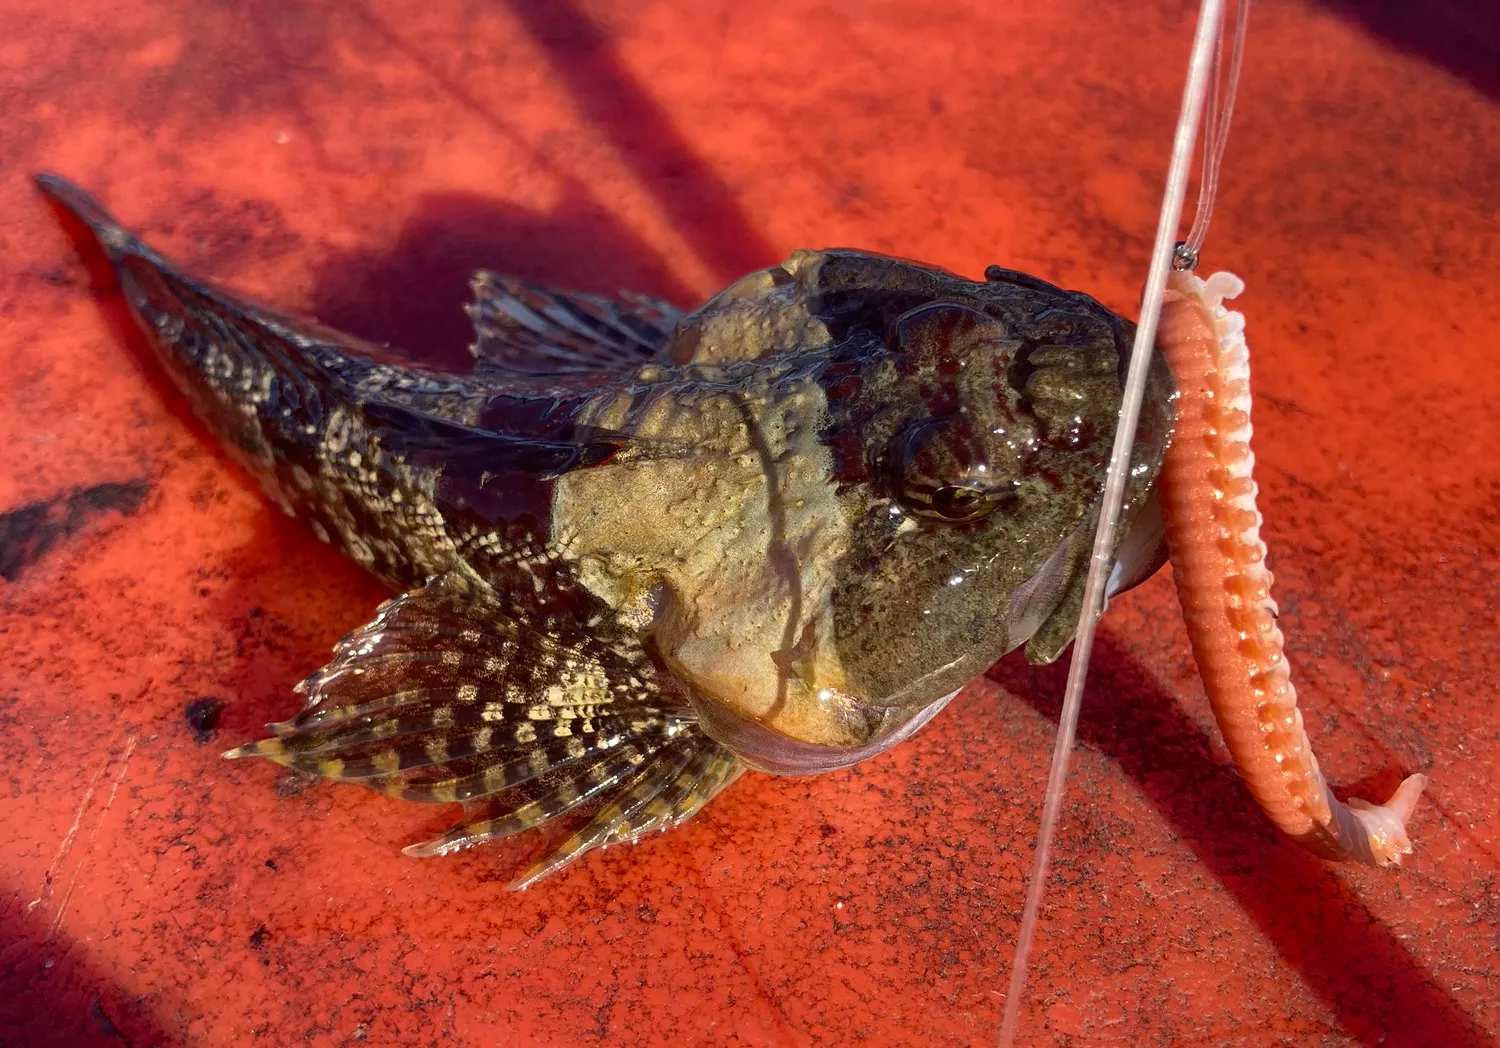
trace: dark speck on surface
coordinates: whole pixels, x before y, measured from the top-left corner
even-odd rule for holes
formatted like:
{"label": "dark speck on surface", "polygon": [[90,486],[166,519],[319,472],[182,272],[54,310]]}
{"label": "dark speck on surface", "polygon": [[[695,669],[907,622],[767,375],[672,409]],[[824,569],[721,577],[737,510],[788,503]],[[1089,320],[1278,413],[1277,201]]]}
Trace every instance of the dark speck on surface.
{"label": "dark speck on surface", "polygon": [[270,964],[264,955],[266,944],[269,937],[269,929],[262,923],[249,937],[249,945],[260,954],[263,963]]}
{"label": "dark speck on surface", "polygon": [[216,732],[225,703],[221,700],[210,696],[204,696],[190,702],[185,706],[184,717],[187,725],[196,743],[203,744],[211,740]]}
{"label": "dark speck on surface", "polygon": [[266,867],[274,871],[278,868],[274,859],[267,858],[264,864]]}
{"label": "dark speck on surface", "polygon": [[93,1022],[98,1033],[107,1038],[123,1041],[123,1037],[118,1029],[105,1012],[101,1000],[95,999],[91,1004],[89,1010],[89,1017]]}

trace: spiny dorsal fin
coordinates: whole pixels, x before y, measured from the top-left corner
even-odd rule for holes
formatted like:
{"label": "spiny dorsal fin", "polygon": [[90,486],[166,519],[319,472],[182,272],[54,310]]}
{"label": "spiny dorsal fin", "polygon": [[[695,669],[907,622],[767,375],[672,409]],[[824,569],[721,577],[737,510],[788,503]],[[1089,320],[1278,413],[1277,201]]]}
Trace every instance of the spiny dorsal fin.
{"label": "spiny dorsal fin", "polygon": [[668,303],[627,292],[614,299],[574,292],[562,292],[481,270],[471,281],[475,301],[465,307],[475,327],[476,341],[470,348],[480,367],[527,375],[557,375],[632,369],[653,357],[684,313]]}

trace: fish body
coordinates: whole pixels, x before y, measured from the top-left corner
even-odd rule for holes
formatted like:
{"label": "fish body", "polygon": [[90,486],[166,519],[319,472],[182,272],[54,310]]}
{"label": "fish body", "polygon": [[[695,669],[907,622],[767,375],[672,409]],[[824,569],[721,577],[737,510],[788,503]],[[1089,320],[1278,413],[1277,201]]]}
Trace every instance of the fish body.
{"label": "fish body", "polygon": [[[418,801],[465,803],[465,822],[409,854],[436,854],[534,827],[575,809],[593,812],[517,882],[524,886],[595,846],[634,838],[685,820],[747,767],[785,774],[816,773],[863,760],[907,737],[999,656],[1024,644],[1032,661],[1054,660],[1073,636],[1133,326],[1086,296],[995,267],[979,283],[910,262],[854,251],[805,251],[735,283],[689,314],[637,295],[611,299],[554,291],[484,272],[474,278],[475,368],[462,374],[435,371],[310,321],[285,316],[180,273],[67,181],[43,175],[41,189],[90,228],[115,267],[123,295],[178,387],[272,500],[400,593],[335,648],[333,661],[300,684],[307,706],[265,740],[233,750]],[[1171,376],[1153,361],[1123,522],[1115,591],[1145,579],[1166,557],[1153,484],[1173,426]]]}

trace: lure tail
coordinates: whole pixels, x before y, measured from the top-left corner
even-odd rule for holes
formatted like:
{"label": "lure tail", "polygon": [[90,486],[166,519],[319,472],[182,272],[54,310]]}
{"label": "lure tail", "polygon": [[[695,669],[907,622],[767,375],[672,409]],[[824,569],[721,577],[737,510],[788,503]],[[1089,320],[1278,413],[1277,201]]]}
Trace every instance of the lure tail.
{"label": "lure tail", "polygon": [[1320,769],[1300,714],[1276,615],[1253,477],[1248,350],[1243,336],[1244,318],[1221,304],[1239,294],[1244,285],[1231,274],[1216,274],[1204,281],[1188,273],[1173,273],[1166,297],[1158,343],[1173,367],[1181,390],[1178,429],[1163,470],[1161,484],[1176,584],[1200,674],[1229,751],[1264,812],[1286,833],[1323,857],[1381,865],[1396,863],[1412,850],[1405,828],[1427,779],[1420,774],[1407,777],[1384,806],[1353,799],[1346,805],[1334,795]]}

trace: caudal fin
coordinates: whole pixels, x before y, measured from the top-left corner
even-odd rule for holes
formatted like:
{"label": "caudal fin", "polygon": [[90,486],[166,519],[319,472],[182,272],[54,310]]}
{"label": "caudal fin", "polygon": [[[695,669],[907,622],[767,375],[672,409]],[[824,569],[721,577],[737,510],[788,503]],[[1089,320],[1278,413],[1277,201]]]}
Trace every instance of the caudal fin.
{"label": "caudal fin", "polygon": [[35,178],[37,187],[58,206],[85,226],[93,233],[112,263],[119,263],[124,256],[131,254],[154,258],[154,254],[124,227],[92,196],[74,183],[54,174],[44,173]]}

